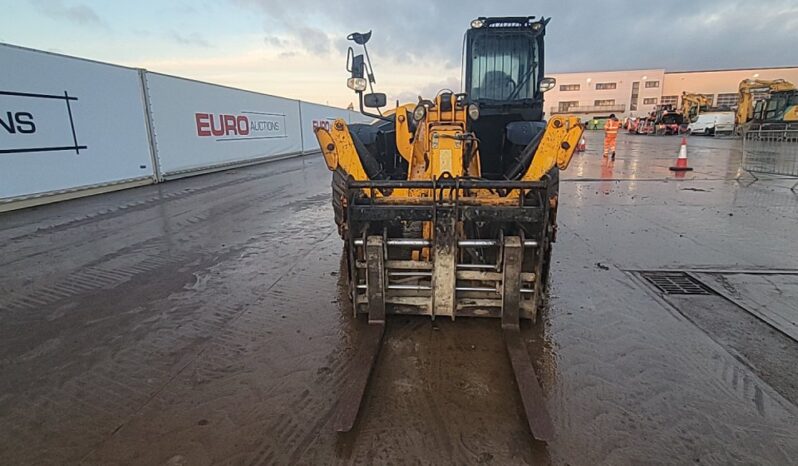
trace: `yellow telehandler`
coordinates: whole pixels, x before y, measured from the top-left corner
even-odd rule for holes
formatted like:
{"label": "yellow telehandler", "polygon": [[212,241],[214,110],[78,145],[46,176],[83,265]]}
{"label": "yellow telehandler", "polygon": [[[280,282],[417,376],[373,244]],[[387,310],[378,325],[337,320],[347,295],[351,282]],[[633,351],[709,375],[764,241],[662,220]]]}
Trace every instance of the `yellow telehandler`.
{"label": "yellow telehandler", "polygon": [[465,33],[464,92],[441,90],[435,97],[381,112],[386,103],[386,94],[373,93],[374,75],[366,46],[372,33],[353,33],[347,38],[363,48],[364,55],[349,48],[347,56],[348,86],[358,93],[361,113],[375,119],[373,124],[348,124],[343,118],[315,131],[325,162],[332,173],[334,217],[346,246],[349,291],[355,314],[367,314],[370,326],[357,356],[361,372],[353,376],[349,390],[339,402],[335,429],[348,432],[353,427],[379,349],[388,314],[421,314],[434,318],[499,317],[532,434],[539,440],[549,440],[553,433],[541,390],[520,332],[521,319],[535,320],[544,292],[556,229],[559,182],[558,171],[567,167],[583,131],[578,117],[558,115],[544,121],[542,93],[554,86],[554,79],[544,77],[544,34],[549,19],[530,17],[479,17]]}

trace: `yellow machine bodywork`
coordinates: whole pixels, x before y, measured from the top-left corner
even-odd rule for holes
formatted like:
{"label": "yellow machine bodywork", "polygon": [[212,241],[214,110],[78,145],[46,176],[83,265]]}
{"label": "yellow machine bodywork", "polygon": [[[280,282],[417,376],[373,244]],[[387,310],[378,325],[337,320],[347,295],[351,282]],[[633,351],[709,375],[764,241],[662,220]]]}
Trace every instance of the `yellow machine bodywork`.
{"label": "yellow machine bodywork", "polygon": [[706,96],[702,94],[688,93],[684,92],[681,97],[682,101],[681,108],[681,112],[686,123],[695,122],[703,109],[707,109],[711,105],[712,101]]}
{"label": "yellow machine bodywork", "polygon": [[[491,208],[512,208],[522,204],[528,192],[523,189],[479,189],[473,186],[457,189],[457,183],[472,181],[479,184],[481,177],[479,143],[467,129],[468,118],[465,106],[459,105],[452,94],[439,95],[412,132],[409,125],[411,116],[408,105],[398,107],[392,112],[395,116],[397,150],[408,163],[406,181],[411,183],[408,187],[392,179],[396,186],[389,189],[373,188],[380,183],[369,178],[349,127],[343,119],[336,120],[329,128],[318,127],[315,131],[325,162],[336,178],[355,186],[360,181],[358,198],[383,206],[435,206],[449,199],[458,205]],[[553,169],[563,170],[568,167],[583,130],[578,117],[558,114],[549,120],[532,159],[517,179],[517,183],[538,183],[550,176]],[[418,244],[406,259],[420,262],[413,264],[394,261],[390,264],[408,268],[423,267],[435,278],[443,267],[440,253],[434,253],[433,243],[440,238],[434,218],[423,222],[414,237]],[[427,303],[421,306],[422,296],[415,300],[405,290],[402,297],[387,301],[399,304],[410,302],[418,305],[418,311],[409,311],[406,307],[403,312],[452,317],[459,314],[455,289],[437,291],[434,278],[427,285],[433,293],[426,293]],[[542,289],[542,273],[540,267],[524,272],[519,268],[519,276],[524,275],[529,290],[535,290],[534,295],[520,300],[521,316],[534,320]],[[336,190],[334,203],[342,207],[336,219],[342,235],[346,240],[350,229],[347,207],[352,200],[351,190]],[[453,262],[447,275],[475,283],[486,277],[495,280],[503,266],[497,265],[494,272],[457,270]],[[555,216],[558,198],[555,192],[544,199],[547,215],[539,227],[552,233],[556,228]],[[458,239],[464,239],[462,221],[454,221],[449,236],[451,256],[458,256]],[[493,300],[477,297],[470,301],[476,307],[483,305],[501,309],[504,302],[501,297],[493,296]],[[356,310],[358,306],[358,284],[365,290],[363,282],[354,277],[353,292]],[[365,248],[366,238],[351,243],[357,248]],[[483,311],[465,315],[496,315]],[[412,185],[413,181],[431,183],[423,186]],[[540,247],[551,248],[547,238]],[[386,236],[386,243],[397,243],[399,239],[389,241]],[[451,99],[447,106],[440,99]],[[451,107],[449,111],[440,111],[441,107]],[[460,264],[475,267],[481,264]],[[473,286],[462,289],[483,289]]]}
{"label": "yellow machine bodywork", "polygon": [[[465,132],[466,116],[465,111],[435,112],[427,116],[425,124],[418,127],[415,134],[410,134],[407,124],[409,116],[406,105],[397,108],[397,126],[396,139],[397,149],[410,164],[408,180],[432,180],[448,174],[454,177],[468,176],[479,177],[479,148],[475,148],[466,166],[465,144],[456,137]],[[567,169],[576,147],[582,135],[583,128],[577,116],[559,115],[549,120],[542,140],[534,158],[521,179],[527,181],[539,181],[553,168]],[[369,181],[349,131],[347,123],[342,119],[337,119],[329,129],[319,127],[314,130],[327,166],[332,171],[341,170],[354,180]],[[430,197],[429,189],[400,189],[393,190],[389,197],[398,202],[407,202],[408,198]],[[517,200],[518,192],[505,197],[485,192],[474,195],[487,204],[499,204]],[[377,191],[377,196],[385,196]]]}
{"label": "yellow machine bodywork", "polygon": [[[738,106],[735,117],[735,124],[740,127],[754,118],[754,101],[753,92],[757,90],[771,92],[791,91],[796,90],[795,85],[783,79],[769,80],[751,79],[747,79],[740,82],[739,87],[739,99]],[[784,121],[798,121],[798,106],[794,106],[785,111],[784,117]]]}

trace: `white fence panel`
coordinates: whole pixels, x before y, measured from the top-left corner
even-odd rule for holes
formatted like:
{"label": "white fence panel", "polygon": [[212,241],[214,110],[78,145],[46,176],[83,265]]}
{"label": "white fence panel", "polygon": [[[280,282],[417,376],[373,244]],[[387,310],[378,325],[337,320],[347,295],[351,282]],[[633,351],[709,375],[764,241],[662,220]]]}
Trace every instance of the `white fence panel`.
{"label": "white fence panel", "polygon": [[356,111],[348,111],[349,117],[349,123],[351,124],[355,123],[362,124],[371,124],[375,122],[375,118],[366,116]]}
{"label": "white fence panel", "polygon": [[376,119],[364,115],[359,112],[345,109],[300,101],[301,110],[303,137],[303,153],[309,154],[319,151],[318,143],[314,134],[314,130],[318,127],[325,127],[329,129],[332,124],[336,119],[341,118],[350,124],[357,123],[372,124]]}
{"label": "white fence panel", "polygon": [[340,118],[344,119],[347,123],[350,121],[350,111],[345,109],[304,102],[300,102],[301,108],[303,140],[303,152],[308,153],[319,152],[319,146],[314,134],[315,127],[325,127],[329,129],[332,124],[336,119]]}
{"label": "white fence panel", "polygon": [[219,169],[223,167],[301,153],[302,145],[298,101],[246,91],[180,78],[147,72],[145,81],[149,98],[154,143],[161,173],[165,177],[176,176],[202,170]]}
{"label": "white fence panel", "polygon": [[0,202],[64,193],[155,178],[148,136],[144,100],[138,70],[100,63],[7,45],[0,44],[0,171]]}
{"label": "white fence panel", "polygon": [[798,124],[776,123],[750,123],[743,128],[742,140],[743,150],[743,159],[742,168],[750,173],[759,173],[798,178]]}

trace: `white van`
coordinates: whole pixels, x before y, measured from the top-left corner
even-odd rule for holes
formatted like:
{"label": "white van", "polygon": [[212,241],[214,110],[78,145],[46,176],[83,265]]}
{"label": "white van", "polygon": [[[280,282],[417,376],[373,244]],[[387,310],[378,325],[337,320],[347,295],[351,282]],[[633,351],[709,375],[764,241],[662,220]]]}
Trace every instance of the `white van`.
{"label": "white van", "polygon": [[725,131],[729,128],[734,128],[734,112],[708,112],[700,114],[695,122],[689,124],[688,128],[689,134],[700,135],[714,135],[716,130]]}

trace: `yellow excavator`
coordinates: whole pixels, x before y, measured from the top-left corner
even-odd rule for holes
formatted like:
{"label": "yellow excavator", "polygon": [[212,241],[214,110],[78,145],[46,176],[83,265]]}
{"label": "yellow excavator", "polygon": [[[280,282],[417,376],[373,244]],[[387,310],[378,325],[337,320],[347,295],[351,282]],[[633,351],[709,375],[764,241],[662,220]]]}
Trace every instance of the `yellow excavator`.
{"label": "yellow excavator", "polygon": [[348,38],[364,50],[357,54],[351,46],[347,54],[348,86],[358,94],[361,113],[374,119],[373,124],[348,124],[343,118],[315,131],[325,162],[332,173],[333,208],[347,257],[349,290],[355,316],[366,313],[369,325],[356,358],[361,372],[352,376],[351,386],[339,402],[334,428],[342,432],[352,430],[381,344],[387,314],[418,314],[433,318],[486,317],[499,318],[532,435],[541,441],[551,439],[553,431],[541,389],[519,330],[522,319],[535,320],[544,292],[556,230],[560,170],[566,170],[583,131],[578,117],[558,115],[544,121],[543,93],[554,86],[554,79],[544,77],[544,35],[549,19],[530,17],[479,17],[465,33],[464,92],[442,89],[434,97],[384,111],[386,95],[372,91],[376,81],[366,45],[372,33],[351,33]]}
{"label": "yellow excavator", "polygon": [[[739,87],[739,101],[734,124],[739,128],[752,121],[768,125],[780,125],[792,123],[798,123],[798,92],[795,85],[783,79],[769,80],[747,79],[740,82]],[[754,92],[768,93],[764,99],[754,103]]]}
{"label": "yellow excavator", "polygon": [[681,98],[681,112],[683,116],[685,124],[688,124],[696,121],[701,112],[707,112],[712,103],[709,97],[702,94],[691,93],[683,92]]}

